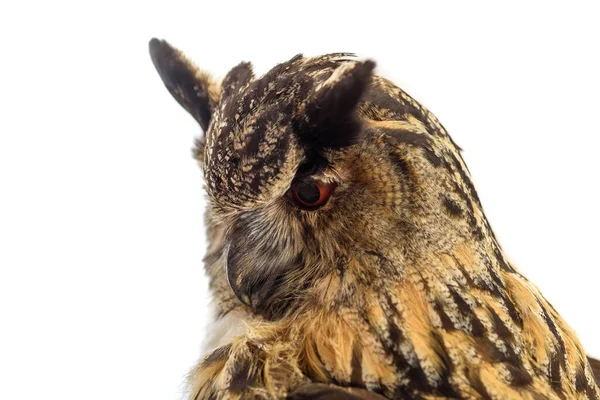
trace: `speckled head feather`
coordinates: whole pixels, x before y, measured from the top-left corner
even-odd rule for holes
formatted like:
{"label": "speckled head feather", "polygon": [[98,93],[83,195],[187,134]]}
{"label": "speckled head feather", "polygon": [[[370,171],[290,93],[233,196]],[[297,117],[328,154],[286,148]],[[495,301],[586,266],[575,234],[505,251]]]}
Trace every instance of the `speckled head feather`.
{"label": "speckled head feather", "polygon": [[369,83],[374,66],[373,62],[337,64],[330,59],[309,62],[300,55],[275,67],[261,78],[254,79],[250,63],[242,63],[229,72],[223,81],[223,89],[220,103],[214,114],[204,155],[206,181],[209,195],[216,210],[227,212],[233,210],[249,210],[282,196],[288,189],[300,166],[309,167],[321,158],[321,153],[328,149],[338,149],[353,144],[360,131],[360,123],[355,112],[359,99]]}
{"label": "speckled head feather", "polygon": [[[373,74],[374,63],[339,54],[311,57],[297,56],[256,78],[249,63],[242,63],[230,71],[220,84],[195,68],[182,54],[165,43],[154,39],[150,44],[153,60],[170,93],[197,119],[207,135],[198,139],[196,155],[204,171],[209,202],[207,220],[209,243],[205,262],[217,311],[205,355],[190,376],[190,397],[197,399],[417,398],[498,399],[598,399],[599,395],[592,369],[575,334],[539,291],[508,261],[489,225],[459,149],[433,115],[394,84]],[[331,189],[319,207],[303,207],[297,200],[297,188],[306,183]]]}

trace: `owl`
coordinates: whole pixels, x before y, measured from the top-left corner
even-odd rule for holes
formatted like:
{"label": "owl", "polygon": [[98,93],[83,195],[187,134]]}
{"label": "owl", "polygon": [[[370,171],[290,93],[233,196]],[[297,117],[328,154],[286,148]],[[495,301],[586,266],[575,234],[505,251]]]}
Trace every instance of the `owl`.
{"label": "owl", "polygon": [[189,399],[599,399],[600,391],[594,379],[600,363],[587,357],[575,333],[540,292],[507,258],[489,225],[460,150],[434,115],[393,83],[374,74],[375,62],[340,53],[313,57],[296,56],[255,77],[251,64],[243,61],[218,82],[198,68],[179,51],[163,40],[150,40],[150,57],[169,92],[198,122],[203,132],[192,151],[203,172],[208,204],[205,219],[209,244],[204,261],[216,312],[199,363],[189,374]]}

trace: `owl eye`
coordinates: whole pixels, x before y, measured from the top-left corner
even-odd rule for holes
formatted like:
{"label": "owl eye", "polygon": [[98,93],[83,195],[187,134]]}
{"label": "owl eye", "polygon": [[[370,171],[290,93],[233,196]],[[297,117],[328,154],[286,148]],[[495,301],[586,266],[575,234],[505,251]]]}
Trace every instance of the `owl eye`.
{"label": "owl eye", "polygon": [[329,198],[335,186],[333,183],[324,183],[316,181],[305,181],[296,183],[292,187],[292,195],[294,200],[299,207],[306,209],[315,209],[324,205]]}

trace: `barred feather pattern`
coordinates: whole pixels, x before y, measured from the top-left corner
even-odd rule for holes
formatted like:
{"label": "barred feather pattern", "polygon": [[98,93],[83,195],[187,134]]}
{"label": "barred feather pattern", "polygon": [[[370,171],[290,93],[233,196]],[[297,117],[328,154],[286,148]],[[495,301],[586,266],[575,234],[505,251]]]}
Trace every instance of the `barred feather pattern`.
{"label": "barred feather pattern", "polygon": [[[241,63],[224,78],[218,100],[213,94],[209,129],[195,151],[205,175],[209,204],[206,219],[209,242],[205,264],[220,321],[234,316],[240,327],[230,336],[221,336],[190,374],[190,399],[295,399],[314,398],[373,399],[600,399],[593,372],[577,336],[541,293],[508,261],[488,222],[459,149],[436,118],[429,111],[388,80],[371,74],[375,63],[356,60],[346,53],[309,58],[299,55],[257,78],[248,63]],[[317,210],[299,210],[288,193],[299,174],[309,173],[314,179],[338,185],[326,205]],[[156,65],[162,62],[164,41],[150,46]],[[219,84],[181,80],[178,84],[214,88]]]}

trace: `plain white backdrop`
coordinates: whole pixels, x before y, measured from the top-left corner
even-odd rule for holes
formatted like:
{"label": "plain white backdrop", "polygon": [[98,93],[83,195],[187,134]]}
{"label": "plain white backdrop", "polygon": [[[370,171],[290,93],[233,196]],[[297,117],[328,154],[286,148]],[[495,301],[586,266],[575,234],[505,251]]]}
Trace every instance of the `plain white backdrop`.
{"label": "plain white backdrop", "polygon": [[70,2],[60,1],[2,3],[0,14],[0,399],[179,399],[185,374],[197,359],[208,314],[209,295],[201,261],[204,251],[202,176],[191,157],[192,141],[201,130],[165,90],[148,57],[147,42],[153,36],[164,38],[185,51],[200,66],[220,77],[241,60],[251,60],[259,73],[299,52],[309,55],[347,50],[377,60],[379,73],[389,77],[435,113],[462,149],[491,224],[512,261],[535,283],[576,330],[590,355],[600,356],[598,301],[600,218],[598,186],[600,131],[597,120],[600,108],[598,3],[504,2],[351,2],[301,1],[295,2],[139,1]]}

